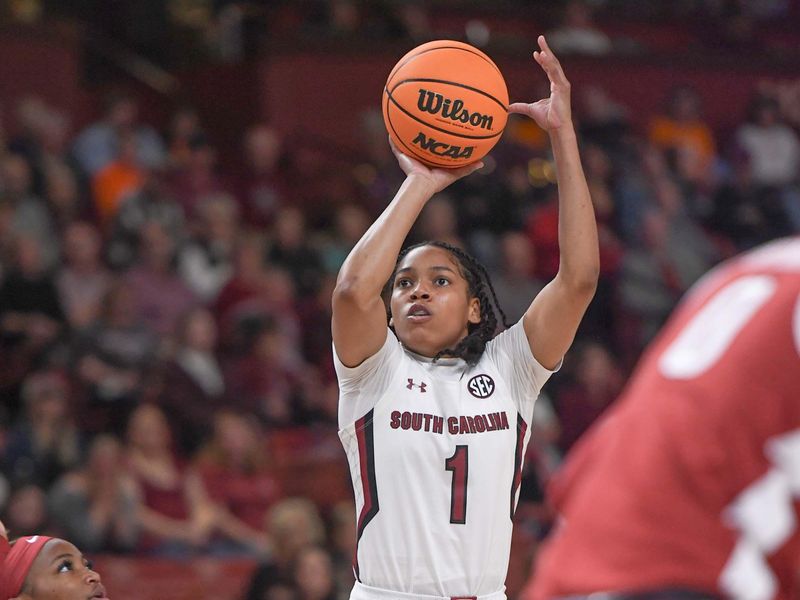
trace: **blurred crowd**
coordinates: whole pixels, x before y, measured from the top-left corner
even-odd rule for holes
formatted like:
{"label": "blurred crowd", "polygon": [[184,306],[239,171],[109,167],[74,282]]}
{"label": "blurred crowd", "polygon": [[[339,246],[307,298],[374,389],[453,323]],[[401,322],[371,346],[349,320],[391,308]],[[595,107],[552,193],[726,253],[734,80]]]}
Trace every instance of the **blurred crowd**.
{"label": "blurred crowd", "polygon": [[[169,122],[158,127],[141,120],[135,96],[112,92],[93,124],[73,132],[70,113],[33,95],[6,109],[0,121],[0,482],[0,515],[10,531],[62,534],[86,551],[172,556],[246,556],[262,560],[249,598],[329,598],[350,592],[355,512],[348,489],[346,461],[336,435],[337,389],[331,361],[330,296],[342,260],[400,185],[402,175],[389,149],[379,111],[361,115],[365,156],[334,156],[330,149],[293,143],[268,122],[243,130],[237,155],[222,157],[201,116],[192,106],[176,107]],[[616,396],[639,355],[688,287],[719,261],[769,239],[800,231],[800,121],[797,84],[754,88],[750,110],[731,131],[715,131],[707,122],[697,90],[677,85],[665,99],[663,112],[646,116],[647,127],[633,126],[630,111],[599,86],[576,90],[574,105],[584,162],[600,229],[602,272],[597,294],[562,371],[551,380],[538,404],[522,489],[515,560],[525,565],[551,522],[541,491],[569,447]],[[409,240],[441,239],[468,249],[488,267],[501,305],[512,323],[558,268],[557,194],[554,167],[545,134],[529,121],[513,119],[483,169],[430,201]],[[298,498],[296,480],[316,457],[341,468],[342,489],[323,489],[324,503]],[[554,44],[598,44],[596,37],[564,33]]]}
{"label": "blurred crowd", "polygon": [[[539,0],[535,3],[513,0],[139,0],[133,2],[98,0],[0,0],[0,19],[29,25],[63,18],[79,23],[87,34],[87,51],[118,52],[124,48],[162,67],[175,68],[209,61],[238,62],[257,55],[266,47],[293,47],[300,39],[305,44],[333,42],[416,42],[455,37],[482,47],[491,41],[507,46],[529,47],[530,31],[524,24],[534,22],[536,30],[549,31],[559,51],[594,55],[643,53],[667,48],[671,55],[692,52],[719,53],[739,49],[777,59],[788,53],[797,56],[797,42],[774,36],[774,29],[790,31],[800,12],[798,0],[677,0],[670,2],[642,2],[638,0]],[[661,27],[677,24],[675,35],[665,41],[663,36],[638,35],[623,24],[631,20]],[[107,67],[102,60],[90,60],[88,79],[103,79]]]}

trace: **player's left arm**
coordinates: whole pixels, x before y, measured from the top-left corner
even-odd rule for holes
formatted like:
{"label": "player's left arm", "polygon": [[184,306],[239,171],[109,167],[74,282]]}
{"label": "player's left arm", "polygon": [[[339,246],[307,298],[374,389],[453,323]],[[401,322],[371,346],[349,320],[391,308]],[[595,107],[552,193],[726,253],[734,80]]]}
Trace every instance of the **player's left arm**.
{"label": "player's left arm", "polygon": [[547,44],[543,35],[538,38],[540,50],[534,53],[534,58],[548,76],[550,83],[550,97],[530,104],[514,103],[509,106],[509,112],[523,114],[531,118],[549,134],[556,164],[559,198],[559,234],[560,262],[558,274],[535,298],[523,317],[523,326],[533,354],[537,361],[547,368],[555,368],[572,343],[579,324],[595,292],[599,274],[599,253],[597,229],[592,202],[581,163],[576,134],[571,117],[570,85],[559,62]]}

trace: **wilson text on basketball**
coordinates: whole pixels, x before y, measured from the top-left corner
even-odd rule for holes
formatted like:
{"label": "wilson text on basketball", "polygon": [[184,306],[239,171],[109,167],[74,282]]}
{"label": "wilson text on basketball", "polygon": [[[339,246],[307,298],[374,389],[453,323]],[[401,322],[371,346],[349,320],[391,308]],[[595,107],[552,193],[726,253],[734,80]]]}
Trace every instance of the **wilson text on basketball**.
{"label": "wilson text on basketball", "polygon": [[418,106],[419,110],[433,114],[441,114],[442,117],[455,121],[490,130],[492,129],[493,117],[479,112],[471,112],[464,107],[464,101],[460,99],[451,99],[439,94],[420,88],[419,91]]}

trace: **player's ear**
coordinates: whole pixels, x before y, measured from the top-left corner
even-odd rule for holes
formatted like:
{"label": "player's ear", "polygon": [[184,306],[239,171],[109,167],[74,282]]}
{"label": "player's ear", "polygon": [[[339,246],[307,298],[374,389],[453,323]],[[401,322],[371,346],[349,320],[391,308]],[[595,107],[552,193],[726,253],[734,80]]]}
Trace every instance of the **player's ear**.
{"label": "player's ear", "polygon": [[476,324],[480,323],[482,319],[481,315],[480,306],[480,302],[478,298],[471,298],[469,302],[468,322],[472,324]]}

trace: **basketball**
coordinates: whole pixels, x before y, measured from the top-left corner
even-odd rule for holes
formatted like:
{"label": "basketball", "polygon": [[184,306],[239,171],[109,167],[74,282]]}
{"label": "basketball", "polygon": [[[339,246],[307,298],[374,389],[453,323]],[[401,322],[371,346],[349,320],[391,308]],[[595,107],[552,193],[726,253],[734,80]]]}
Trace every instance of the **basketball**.
{"label": "basketball", "polygon": [[382,103],[384,121],[391,139],[401,151],[430,166],[436,167],[455,168],[470,164],[484,157],[499,140],[507,122],[508,94],[503,75],[493,61],[483,52],[465,43],[448,40],[439,40],[420,45],[402,57],[391,71],[384,89]]}

